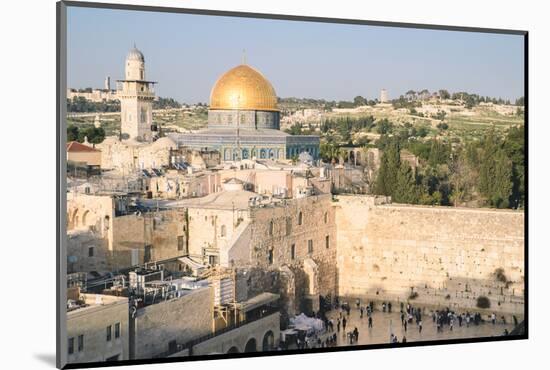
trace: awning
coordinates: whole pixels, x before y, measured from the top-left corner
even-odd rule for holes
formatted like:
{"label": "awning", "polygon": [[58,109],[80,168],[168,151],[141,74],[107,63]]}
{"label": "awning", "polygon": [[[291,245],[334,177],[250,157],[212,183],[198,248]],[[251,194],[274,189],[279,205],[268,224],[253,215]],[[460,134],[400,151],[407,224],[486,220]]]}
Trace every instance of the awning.
{"label": "awning", "polygon": [[246,312],[254,309],[263,305],[266,305],[273,302],[277,301],[280,297],[280,295],[272,293],[264,292],[246,301],[240,302],[239,301],[238,305],[241,310]]}
{"label": "awning", "polygon": [[178,258],[178,261],[184,264],[190,268],[196,274],[200,274],[207,267],[193,260],[189,257],[185,256],[186,257],[182,257]]}

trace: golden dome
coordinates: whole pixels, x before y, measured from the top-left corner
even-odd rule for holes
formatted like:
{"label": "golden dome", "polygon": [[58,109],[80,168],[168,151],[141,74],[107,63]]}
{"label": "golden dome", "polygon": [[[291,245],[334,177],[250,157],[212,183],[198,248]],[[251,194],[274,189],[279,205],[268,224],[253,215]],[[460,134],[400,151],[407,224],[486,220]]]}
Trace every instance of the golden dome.
{"label": "golden dome", "polygon": [[246,110],[278,111],[276,94],[270,82],[257,70],[247,65],[243,64],[229,70],[220,77],[215,84],[211,92],[210,99],[210,109],[216,109],[231,110],[235,109]]}

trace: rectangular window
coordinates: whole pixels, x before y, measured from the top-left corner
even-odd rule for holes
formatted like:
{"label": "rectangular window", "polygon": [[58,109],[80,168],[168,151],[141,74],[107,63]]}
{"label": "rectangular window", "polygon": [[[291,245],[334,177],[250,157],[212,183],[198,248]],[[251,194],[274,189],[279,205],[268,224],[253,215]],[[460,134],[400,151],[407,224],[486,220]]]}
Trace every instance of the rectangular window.
{"label": "rectangular window", "polygon": [[120,323],[116,323],[115,326],[115,338],[120,338]]}
{"label": "rectangular window", "polygon": [[268,262],[270,265],[273,264],[273,249],[269,249],[268,252]]}
{"label": "rectangular window", "polygon": [[308,240],[308,253],[310,253],[310,255],[313,251],[313,240],[309,239],[311,240]]}
{"label": "rectangular window", "polygon": [[79,352],[83,351],[84,347],[84,337],[83,335],[79,335],[78,338],[78,352]]}
{"label": "rectangular window", "polygon": [[68,353],[69,355],[74,353],[74,338],[69,338],[68,341]]}
{"label": "rectangular window", "polygon": [[151,254],[152,246],[150,245],[146,245],[144,251],[144,263],[150,262],[151,260]]}
{"label": "rectangular window", "polygon": [[295,258],[295,244],[293,244],[292,243],[290,252],[291,254],[291,259],[294,260]]}
{"label": "rectangular window", "polygon": [[290,217],[289,216],[286,220],[286,236],[289,236],[291,234],[292,230],[292,221]]}
{"label": "rectangular window", "polygon": [[94,255],[94,247],[89,247],[88,250],[88,255],[89,257],[93,257]]}
{"label": "rectangular window", "polygon": [[328,249],[330,246],[330,239],[328,234],[325,239],[326,248]]}
{"label": "rectangular window", "polygon": [[214,266],[218,264],[218,260],[217,256],[213,255],[209,255],[208,258],[209,264],[212,266]]}
{"label": "rectangular window", "polygon": [[112,327],[110,324],[108,327],[107,325],[106,332],[106,341],[111,341],[112,337]]}
{"label": "rectangular window", "polygon": [[178,236],[177,237],[177,241],[178,251],[182,251],[184,248],[184,240],[182,235]]}

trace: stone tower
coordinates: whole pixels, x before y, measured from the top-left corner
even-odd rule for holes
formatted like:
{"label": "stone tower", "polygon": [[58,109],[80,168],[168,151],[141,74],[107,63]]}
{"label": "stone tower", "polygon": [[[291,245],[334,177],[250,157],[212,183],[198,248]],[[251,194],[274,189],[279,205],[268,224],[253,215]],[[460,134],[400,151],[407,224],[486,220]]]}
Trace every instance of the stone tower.
{"label": "stone tower", "polygon": [[118,90],[117,94],[120,100],[121,106],[121,134],[125,137],[139,141],[148,142],[152,142],[156,131],[152,121],[152,103],[155,97],[153,86],[155,82],[145,80],[145,63],[143,54],[135,46],[129,52],[126,58],[125,69],[125,79],[117,81],[121,84]]}

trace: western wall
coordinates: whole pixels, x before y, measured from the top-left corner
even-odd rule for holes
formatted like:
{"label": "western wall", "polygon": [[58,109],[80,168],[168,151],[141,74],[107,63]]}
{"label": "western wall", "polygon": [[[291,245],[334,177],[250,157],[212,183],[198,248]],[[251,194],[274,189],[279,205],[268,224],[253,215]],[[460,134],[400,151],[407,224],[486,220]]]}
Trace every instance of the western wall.
{"label": "western wall", "polygon": [[337,237],[338,294],[342,297],[352,299],[359,297],[366,300],[401,302],[442,308],[479,310],[478,297],[487,297],[490,304],[485,311],[516,315],[522,318],[524,311],[524,211],[400,205],[391,203],[385,197],[357,196],[337,196],[334,203]]}

